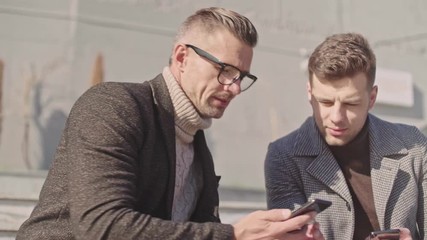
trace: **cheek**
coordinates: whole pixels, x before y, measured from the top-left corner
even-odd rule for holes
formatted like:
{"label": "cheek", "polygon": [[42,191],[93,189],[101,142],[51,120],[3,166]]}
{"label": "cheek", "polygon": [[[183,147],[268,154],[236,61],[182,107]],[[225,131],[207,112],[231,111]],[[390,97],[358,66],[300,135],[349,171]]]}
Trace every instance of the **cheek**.
{"label": "cheek", "polygon": [[347,117],[348,118],[350,122],[356,122],[361,121],[361,120],[366,118],[367,114],[368,110],[367,112],[368,105],[366,103],[366,105],[355,107],[357,108],[349,109],[346,111]]}
{"label": "cheek", "polygon": [[347,112],[346,117],[348,121],[351,124],[355,124],[353,123],[358,122],[358,118],[360,118],[360,116],[359,116],[353,112]]}
{"label": "cheek", "polygon": [[192,88],[195,96],[196,95],[201,101],[208,101],[208,100],[214,93],[218,92],[218,85],[214,82],[216,82],[216,79],[208,78],[208,76],[200,76],[196,82],[193,82]]}
{"label": "cheek", "polygon": [[351,112],[348,116],[348,120],[351,124],[356,125],[364,125],[364,122],[366,118],[367,114],[364,112],[355,113],[357,112]]}
{"label": "cheek", "polygon": [[329,116],[329,109],[321,106],[319,105],[313,105],[313,109],[314,113],[318,119],[323,121],[325,119]]}

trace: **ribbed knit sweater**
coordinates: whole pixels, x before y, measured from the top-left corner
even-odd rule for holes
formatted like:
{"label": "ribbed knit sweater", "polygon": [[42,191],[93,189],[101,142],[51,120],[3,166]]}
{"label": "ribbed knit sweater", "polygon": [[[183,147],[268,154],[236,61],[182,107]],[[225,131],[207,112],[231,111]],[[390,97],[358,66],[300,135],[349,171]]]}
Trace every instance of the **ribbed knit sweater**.
{"label": "ribbed knit sweater", "polygon": [[193,163],[194,157],[193,139],[196,132],[201,129],[206,129],[211,126],[212,120],[203,118],[199,115],[194,106],[184,92],[168,67],[165,67],[162,73],[169,91],[175,112],[176,149],[176,172],[174,198],[172,210],[172,220],[180,222],[189,220],[197,202],[197,199],[203,185],[201,181],[201,172],[197,169]]}

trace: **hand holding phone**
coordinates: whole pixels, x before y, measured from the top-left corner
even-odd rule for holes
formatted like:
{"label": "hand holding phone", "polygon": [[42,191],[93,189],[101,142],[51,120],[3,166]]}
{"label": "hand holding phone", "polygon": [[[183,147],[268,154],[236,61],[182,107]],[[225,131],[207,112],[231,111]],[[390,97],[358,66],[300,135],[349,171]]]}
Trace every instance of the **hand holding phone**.
{"label": "hand holding phone", "polygon": [[369,239],[382,240],[399,240],[400,238],[400,230],[398,229],[387,229],[389,230],[375,231],[371,232],[370,237]]}
{"label": "hand holding phone", "polygon": [[299,208],[292,211],[290,218],[307,213],[313,211],[319,213],[321,212],[330,206],[331,206],[332,202],[326,200],[318,199],[314,199],[310,200]]}

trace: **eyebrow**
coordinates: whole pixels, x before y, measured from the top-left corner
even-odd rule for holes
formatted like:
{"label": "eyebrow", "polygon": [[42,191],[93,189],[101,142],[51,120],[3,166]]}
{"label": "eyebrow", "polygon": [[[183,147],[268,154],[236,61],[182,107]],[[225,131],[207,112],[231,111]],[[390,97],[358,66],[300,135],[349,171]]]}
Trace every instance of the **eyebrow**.
{"label": "eyebrow", "polygon": [[[341,102],[348,103],[360,102],[361,98],[358,96],[349,96],[342,100]],[[313,97],[316,101],[321,102],[327,101],[332,102],[336,101],[334,100],[336,99],[332,99],[325,96],[317,96],[313,94],[312,95]]]}

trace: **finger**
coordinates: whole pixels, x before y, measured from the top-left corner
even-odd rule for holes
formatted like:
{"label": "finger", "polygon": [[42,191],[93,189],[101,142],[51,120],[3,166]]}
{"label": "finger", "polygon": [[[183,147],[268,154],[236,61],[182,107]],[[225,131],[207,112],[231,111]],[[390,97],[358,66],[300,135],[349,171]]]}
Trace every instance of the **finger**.
{"label": "finger", "polygon": [[323,235],[320,231],[321,230],[317,230],[313,235],[314,239],[317,240],[325,240],[324,236]]}
{"label": "finger", "polygon": [[306,226],[310,222],[314,220],[315,215],[314,211],[309,213],[305,214],[288,219],[283,221],[275,222],[271,223],[273,227],[278,234],[284,234],[293,231],[300,230]]}
{"label": "finger", "polygon": [[[291,213],[293,213],[288,209],[283,209],[283,215],[285,218],[285,220],[290,218],[291,217]],[[317,214],[318,213],[314,211],[310,211],[310,212],[305,213],[298,216],[305,215],[309,215],[311,219],[312,217],[313,221],[314,219]]]}
{"label": "finger", "polygon": [[258,214],[263,214],[263,219],[273,222],[285,221],[286,220],[290,217],[291,213],[292,212],[288,209],[270,209],[272,210],[263,211]]}
{"label": "finger", "polygon": [[405,240],[412,240],[411,234],[409,229],[405,228],[399,228],[400,230],[400,239]]}
{"label": "finger", "polygon": [[320,227],[319,223],[315,222],[314,224],[309,224],[307,227],[307,229],[306,236],[317,240],[324,240],[323,234],[320,231]]}
{"label": "finger", "polygon": [[312,225],[313,230],[320,230],[320,224],[318,222],[314,222]]}
{"label": "finger", "polygon": [[291,210],[287,209],[282,209],[282,212],[283,220],[289,219],[291,215],[292,211],[291,213]]}
{"label": "finger", "polygon": [[289,240],[287,239],[306,239],[306,228],[305,230],[303,226],[303,229],[293,230],[295,231],[286,232],[280,235],[281,236],[277,239]]}
{"label": "finger", "polygon": [[323,236],[320,233],[320,238],[318,237],[312,236],[306,232],[308,231],[307,226],[305,226],[301,229],[297,230],[280,235],[280,237],[276,239],[287,240],[291,239],[294,240],[312,239],[315,240],[324,240]]}
{"label": "finger", "polygon": [[[287,209],[270,209],[272,210],[263,211],[259,211],[262,212],[264,215],[264,219],[267,220],[275,222],[279,221],[283,221],[289,219],[291,215],[291,210]],[[311,211],[302,215],[309,215],[311,219],[314,219],[315,215],[316,217],[316,212],[314,211]]]}

